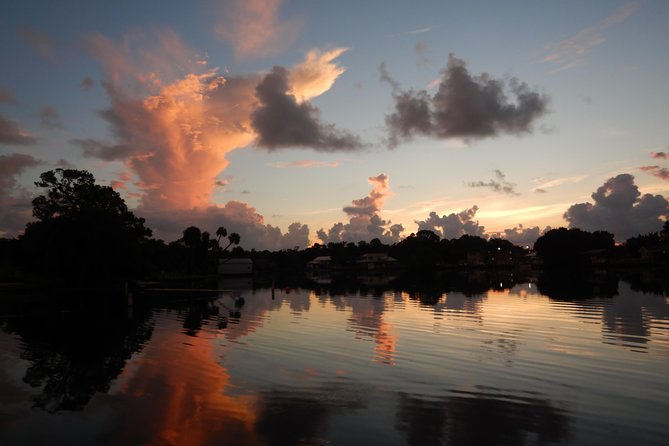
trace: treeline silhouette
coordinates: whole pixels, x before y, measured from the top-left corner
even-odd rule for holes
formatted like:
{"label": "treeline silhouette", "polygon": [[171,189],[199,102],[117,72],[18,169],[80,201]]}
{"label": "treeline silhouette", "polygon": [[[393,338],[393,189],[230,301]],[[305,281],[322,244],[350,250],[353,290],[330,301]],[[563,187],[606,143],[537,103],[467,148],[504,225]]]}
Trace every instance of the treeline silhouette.
{"label": "treeline silhouette", "polygon": [[432,231],[421,230],[392,245],[383,244],[378,238],[369,241],[316,244],[305,249],[291,249],[276,251],[245,250],[239,244],[241,240],[237,233],[228,233],[225,227],[219,227],[213,235],[194,226],[185,228],[181,238],[169,243],[154,238],[144,219],[130,211],[122,197],[110,187],[96,184],[94,176],[86,171],[70,169],[55,169],[41,174],[35,185],[45,191],[33,200],[33,215],[36,220],[27,224],[24,234],[15,239],[0,238],[0,281],[16,280],[75,288],[88,288],[103,284],[110,290],[119,288],[132,279],[154,279],[163,277],[215,275],[220,260],[244,257],[253,259],[255,271],[260,274],[302,274],[307,263],[320,256],[329,256],[331,263],[341,271],[353,271],[362,255],[373,253],[384,253],[397,260],[402,271],[428,273],[450,268],[512,268],[520,266],[572,268],[614,264],[669,265],[669,221],[660,232],[637,236],[620,245],[615,245],[613,235],[605,231],[588,232],[577,229],[558,228],[548,231],[537,240],[532,249],[517,246],[505,239],[464,235],[456,239],[442,239]]}

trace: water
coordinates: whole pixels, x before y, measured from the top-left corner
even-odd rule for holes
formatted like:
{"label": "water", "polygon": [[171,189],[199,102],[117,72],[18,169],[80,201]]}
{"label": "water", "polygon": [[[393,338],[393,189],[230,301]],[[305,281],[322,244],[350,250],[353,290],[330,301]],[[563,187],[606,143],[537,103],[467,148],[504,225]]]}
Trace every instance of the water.
{"label": "water", "polygon": [[542,444],[623,444],[666,445],[669,437],[669,306],[667,294],[637,291],[624,281],[589,289],[587,298],[564,300],[564,292],[544,296],[533,282],[505,288],[503,284],[482,292],[445,291],[432,287],[426,292],[387,290],[373,293],[296,290],[268,290],[221,292],[212,300],[202,299],[136,308],[130,317],[110,318],[73,311],[2,315],[0,323],[0,445],[37,444],[278,445],[303,444],[327,445]]}

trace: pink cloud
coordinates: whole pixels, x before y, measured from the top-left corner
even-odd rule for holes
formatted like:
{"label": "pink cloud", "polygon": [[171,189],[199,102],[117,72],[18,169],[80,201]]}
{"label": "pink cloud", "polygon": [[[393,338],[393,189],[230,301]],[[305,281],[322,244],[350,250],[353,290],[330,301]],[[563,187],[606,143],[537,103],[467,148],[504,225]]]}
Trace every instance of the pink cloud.
{"label": "pink cloud", "polygon": [[669,169],[655,165],[650,166],[644,166],[640,167],[640,170],[647,172],[656,177],[665,180],[669,180]]}
{"label": "pink cloud", "polygon": [[392,225],[390,221],[383,220],[380,216],[381,209],[386,199],[390,195],[389,178],[384,174],[373,177],[367,179],[373,188],[367,196],[353,201],[351,206],[344,207],[343,211],[349,216],[349,223],[336,223],[326,232],[322,229],[317,232],[319,238],[323,243],[347,241],[354,242],[378,238],[385,243],[392,243],[400,240],[400,234],[405,230],[401,224]]}
{"label": "pink cloud", "polygon": [[590,27],[584,29],[566,39],[546,45],[543,52],[545,54],[537,61],[541,63],[550,63],[558,66],[555,71],[561,71],[574,68],[584,63],[590,52],[597,46],[603,44],[606,40],[603,34],[603,30],[621,23],[636,13],[641,6],[642,0],[635,0],[620,7],[609,16],[600,22]]}
{"label": "pink cloud", "polygon": [[304,25],[304,21],[301,16],[283,20],[279,16],[279,10],[282,0],[232,0],[225,3],[222,12],[222,18],[216,25],[215,30],[219,37],[233,46],[237,58],[245,58],[265,57],[277,54],[287,48],[296,40]]}
{"label": "pink cloud", "polygon": [[[229,165],[226,156],[230,151],[249,145],[258,137],[251,124],[251,115],[257,105],[256,87],[263,78],[258,74],[222,77],[216,68],[207,68],[198,63],[201,55],[190,49],[173,31],[157,29],[148,35],[135,33],[124,36],[119,43],[98,34],[91,35],[88,42],[92,53],[104,67],[105,77],[102,83],[112,104],[100,114],[110,125],[115,141],[111,143],[97,140],[78,140],[72,141],[81,146],[85,155],[110,160],[123,160],[128,168],[138,175],[143,194],[141,204],[142,208],[172,209],[208,208],[211,204],[210,199],[218,175]],[[329,52],[309,51],[305,60],[287,71],[293,89],[305,100],[327,91],[342,71],[333,59],[344,50],[333,50]]]}
{"label": "pink cloud", "polygon": [[298,161],[284,162],[279,162],[271,164],[273,167],[282,169],[289,168],[305,168],[330,167],[334,168],[339,166],[339,161],[328,162],[324,161],[308,160],[296,160]]}
{"label": "pink cloud", "polygon": [[662,152],[650,152],[650,156],[655,159],[665,159],[669,158],[669,156],[666,152],[660,151]]}

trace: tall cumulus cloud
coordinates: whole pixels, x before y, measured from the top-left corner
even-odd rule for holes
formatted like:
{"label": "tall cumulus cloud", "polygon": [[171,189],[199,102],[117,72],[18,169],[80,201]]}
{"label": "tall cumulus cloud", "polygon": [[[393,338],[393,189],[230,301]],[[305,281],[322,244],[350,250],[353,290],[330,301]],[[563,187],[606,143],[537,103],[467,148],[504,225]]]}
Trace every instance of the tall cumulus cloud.
{"label": "tall cumulus cloud", "polygon": [[[401,90],[396,82],[388,74],[383,64],[381,68],[381,79],[390,83],[393,88],[394,111],[385,117],[389,133],[389,144],[394,147],[402,141],[409,140],[416,136],[427,136],[439,139],[455,138],[478,139],[505,134],[518,134],[529,133],[533,130],[532,124],[547,112],[549,100],[548,96],[531,89],[528,85],[514,78],[507,82],[493,78],[488,74],[472,75],[468,70],[465,62],[450,54],[436,93],[431,96],[424,90]],[[515,98],[515,102],[510,102],[508,93]]]}
{"label": "tall cumulus cloud", "polygon": [[[226,155],[233,150],[247,146],[257,140],[259,145],[273,149],[298,145],[307,146],[319,150],[350,150],[356,143],[356,138],[321,122],[316,108],[307,101],[326,92],[344,71],[335,59],[346,50],[339,47],[328,51],[310,50],[303,61],[289,68],[275,67],[271,72],[222,76],[217,68],[208,68],[208,61],[185,45],[178,35],[169,30],[159,29],[148,35],[143,33],[126,34],[119,43],[99,34],[90,35],[87,42],[92,53],[103,66],[105,75],[100,84],[109,96],[110,106],[98,114],[110,125],[113,140],[77,139],[70,141],[82,148],[84,155],[110,161],[122,161],[138,180],[132,185],[140,192],[140,210],[141,214],[183,215],[181,211],[195,212],[205,220],[208,215],[229,214],[212,210],[211,196],[218,176],[228,165]],[[282,119],[282,124],[297,126],[312,124],[311,131],[296,139],[291,135],[272,133],[272,119]],[[251,217],[256,211],[239,214],[247,216],[252,227],[272,232],[265,223],[257,224]],[[290,236],[304,241],[305,227],[289,229]],[[291,110],[290,119],[286,119],[285,110]],[[269,240],[269,235],[259,237],[263,240]],[[279,246],[272,241],[267,246]]]}
{"label": "tall cumulus cloud", "polygon": [[582,229],[588,231],[605,230],[614,234],[616,240],[622,241],[640,234],[659,231],[662,226],[662,218],[669,218],[669,202],[661,195],[641,194],[634,182],[634,177],[629,174],[621,174],[609,179],[591,195],[594,202],[574,204],[565,212],[564,217],[569,223],[569,227]]}
{"label": "tall cumulus cloud", "polygon": [[317,233],[319,239],[326,244],[332,242],[351,242],[368,241],[374,238],[378,238],[384,243],[393,243],[399,241],[400,236],[404,229],[401,224],[394,224],[381,218],[380,213],[383,205],[390,192],[388,175],[383,174],[367,179],[372,186],[372,189],[368,195],[360,199],[352,200],[351,206],[344,207],[343,211],[349,218],[348,223],[335,223],[327,232],[321,228]]}

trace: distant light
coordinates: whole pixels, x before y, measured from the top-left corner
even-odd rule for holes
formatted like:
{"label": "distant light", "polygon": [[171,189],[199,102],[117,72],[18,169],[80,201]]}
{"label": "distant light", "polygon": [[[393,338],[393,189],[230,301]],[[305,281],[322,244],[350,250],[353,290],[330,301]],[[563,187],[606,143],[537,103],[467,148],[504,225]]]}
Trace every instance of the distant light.
{"label": "distant light", "polygon": [[503,288],[503,284],[501,281],[499,286],[501,287],[499,288]]}
{"label": "distant light", "polygon": [[498,247],[497,250],[500,251],[501,249],[501,247]]}

